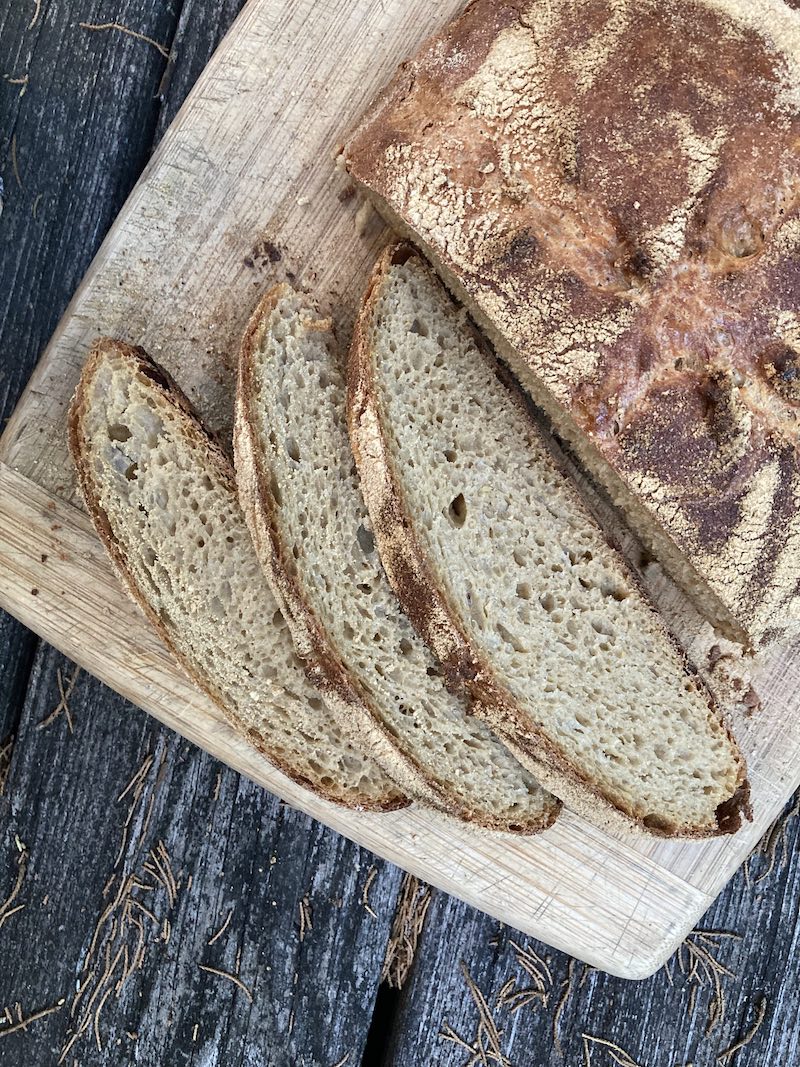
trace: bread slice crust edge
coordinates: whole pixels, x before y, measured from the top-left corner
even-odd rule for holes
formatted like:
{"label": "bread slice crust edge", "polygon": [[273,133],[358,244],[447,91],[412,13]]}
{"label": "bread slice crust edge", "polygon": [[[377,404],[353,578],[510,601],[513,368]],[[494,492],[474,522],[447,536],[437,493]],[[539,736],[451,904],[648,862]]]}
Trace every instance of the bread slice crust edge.
{"label": "bread slice crust edge", "polygon": [[205,450],[207,459],[214,465],[223,480],[235,494],[235,481],[229,460],[220,445],[201,423],[188,399],[172,377],[141,348],[105,336],[94,343],[73,397],[68,417],[68,443],[78,477],[79,486],[89,514],[127,592],[138,606],[191,682],[199,687],[223,712],[235,731],[290,780],[325,800],[353,810],[388,812],[408,807],[410,799],[398,791],[389,791],[383,801],[377,802],[370,796],[350,797],[345,790],[326,791],[277,755],[264,736],[245,724],[210,680],[198,671],[175,645],[168,630],[142,593],[127,565],[106,513],[100,504],[86,463],[82,419],[88,403],[87,389],[106,354],[113,352],[151,380],[167,402],[173,405],[187,420],[187,427]]}
{"label": "bread slice crust edge", "polygon": [[[283,612],[299,654],[306,664],[307,672],[326,699],[334,715],[359,746],[363,746],[402,788],[449,816],[486,830],[509,831],[513,828],[507,822],[493,819],[485,812],[467,811],[460,802],[439,786],[418,762],[398,748],[381,722],[377,711],[334,649],[293,572],[280,532],[276,501],[268,467],[255,439],[254,386],[254,355],[264,335],[266,317],[284,293],[293,291],[289,285],[281,284],[269,290],[254,309],[241,343],[234,429],[234,449],[237,482],[240,500],[262,568]],[[552,806],[543,819],[514,825],[514,834],[534,834],[550,827],[557,817],[562,805],[554,797]]]}
{"label": "bread slice crust edge", "polygon": [[[518,760],[575,812],[611,830],[642,832],[662,837],[704,838],[737,832],[744,818],[751,818],[750,789],[743,757],[737,790],[716,809],[717,827],[710,829],[644,822],[631,811],[620,807],[564,757],[553,742],[533,726],[516,699],[497,678],[491,665],[469,640],[409,521],[401,483],[386,439],[369,338],[369,321],[391,266],[422,255],[411,245],[403,240],[386,248],[374,267],[354,331],[348,368],[348,428],[379,552],[387,574],[408,617],[440,661],[449,684],[458,691],[467,691],[474,700],[473,710],[498,732]],[[645,598],[668,642],[679,650],[684,671],[695,677],[684,653]],[[735,751],[739,749],[723,717],[723,727]],[[521,404],[520,398],[510,391],[514,403]]]}

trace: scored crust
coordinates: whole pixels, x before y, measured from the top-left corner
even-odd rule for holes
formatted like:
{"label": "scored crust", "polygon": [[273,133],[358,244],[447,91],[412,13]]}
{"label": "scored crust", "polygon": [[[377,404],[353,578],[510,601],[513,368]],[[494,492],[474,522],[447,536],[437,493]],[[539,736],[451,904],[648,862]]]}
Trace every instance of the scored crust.
{"label": "scored crust", "polygon": [[87,393],[97,371],[107,354],[111,353],[124,359],[134,370],[150,379],[162,400],[181,413],[185,420],[183,426],[189,440],[235,496],[235,480],[229,461],[221,447],[200,422],[190,402],[172,377],[142,349],[111,338],[100,338],[95,343],[81,375],[68,415],[68,440],[82,495],[93,523],[126,589],[188,677],[222,710],[234,729],[280,771],[293,781],[326,800],[355,810],[394,811],[409,805],[409,798],[388,787],[385,797],[379,801],[367,794],[354,795],[351,790],[335,788],[327,791],[280,756],[269,744],[268,740],[239,716],[210,678],[196,668],[176,645],[163,621],[153,609],[134,578],[107,516],[100,503],[93,475],[87,459],[87,448],[83,432],[83,422],[88,403]]}
{"label": "scored crust", "polygon": [[394,226],[417,241],[584,464],[625,510],[631,524],[711,622],[751,644],[800,632],[800,472],[797,459],[800,398],[800,15],[780,0],[631,0],[540,3],[478,0],[400,69],[344,148],[348,169]]}
{"label": "scored crust", "polygon": [[[606,797],[600,787],[568,760],[554,742],[537,728],[466,634],[444,588],[414,530],[414,524],[404,500],[402,481],[395,467],[375,379],[374,355],[370,341],[371,321],[391,267],[419,254],[410,246],[402,243],[387,248],[376,263],[354,331],[348,371],[348,429],[383,565],[406,613],[441,663],[449,685],[474,697],[473,710],[498,732],[518,760],[575,812],[610,829],[645,832],[659,836],[707,837],[738,830],[743,816],[751,819],[750,790],[745,764],[730,730],[703,684],[645,595],[641,596],[666,643],[678,651],[683,671],[692,678],[714,715],[718,717],[739,763],[738,786],[733,795],[716,809],[717,829],[705,831],[655,820],[642,820]],[[525,406],[506,375],[499,375],[512,403]],[[620,555],[620,567],[638,588],[639,582]],[[578,496],[577,489],[571,489],[565,475],[564,491]]]}
{"label": "scored crust", "polygon": [[[536,819],[526,823],[495,819],[485,810],[465,809],[462,801],[431,778],[423,765],[398,748],[367,695],[332,646],[319,619],[308,602],[281,532],[281,519],[272,484],[271,473],[257,439],[255,405],[258,399],[254,379],[254,359],[268,327],[268,316],[283,296],[294,291],[284,283],[268,291],[253,311],[243,338],[240,353],[234,432],[234,446],[237,483],[242,506],[259,559],[282,610],[298,651],[311,678],[325,695],[335,715],[359,747],[363,747],[405,790],[446,814],[485,829],[532,834],[548,828],[555,820],[561,807],[557,800]],[[318,328],[331,329],[328,320],[319,322]]]}

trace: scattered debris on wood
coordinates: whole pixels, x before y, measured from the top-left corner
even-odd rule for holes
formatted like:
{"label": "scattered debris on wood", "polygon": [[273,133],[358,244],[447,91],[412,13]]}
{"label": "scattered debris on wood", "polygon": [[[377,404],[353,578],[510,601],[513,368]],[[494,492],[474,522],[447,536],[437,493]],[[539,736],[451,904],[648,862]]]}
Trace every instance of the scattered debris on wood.
{"label": "scattered debris on wood", "polygon": [[159,839],[156,848],[150,850],[149,857],[143,866],[144,871],[150,875],[166,889],[170,908],[174,906],[177,899],[178,886],[173,873],[170,859],[163,841]]}
{"label": "scattered debris on wood", "polygon": [[[169,916],[177,901],[177,887],[166,848],[161,840],[147,852],[144,862],[136,865],[136,854],[142,855],[154,794],[150,795],[146,817],[142,819],[145,785],[154,760],[152,755],[148,755],[117,798],[119,803],[132,794],[121,836],[121,843],[112,872],[103,889],[103,899],[114,896],[105,906],[99,918],[81,966],[77,989],[70,1008],[71,1023],[57,1063],[63,1064],[74,1046],[85,1034],[91,1032],[99,1052],[103,1051],[101,1028],[102,1012],[112,995],[119,1000],[128,982],[143,967],[147,946],[168,940],[171,932]],[[163,890],[165,914],[157,915],[159,890]],[[133,845],[128,847],[128,836],[133,825],[139,828]]]}
{"label": "scattered debris on wood", "polygon": [[15,735],[12,731],[0,744],[0,798],[4,795],[11,764],[11,760],[15,741]]}
{"label": "scattered debris on wood", "polygon": [[24,96],[27,90],[29,79],[29,75],[26,73],[25,75],[18,77],[12,77],[8,75],[4,75],[4,80],[8,82],[9,85],[20,86],[19,93],[20,98]]}
{"label": "scattered debris on wood", "polygon": [[562,992],[554,1014],[552,1028],[554,1046],[560,1056],[563,1056],[563,1050],[560,1039],[560,1022],[561,1016],[573,991],[575,972],[578,961],[570,958],[567,976],[564,980],[562,986]]}
{"label": "scattered debris on wood", "polygon": [[432,896],[430,887],[412,875],[407,873],[403,877],[397,903],[391,931],[381,972],[381,981],[396,989],[402,988],[409,974]]}
{"label": "scattered debris on wood", "polygon": [[31,1023],[35,1022],[60,1010],[65,1003],[65,998],[61,998],[55,1005],[35,1011],[25,1018],[19,1003],[14,1006],[17,1016],[16,1022],[7,1006],[4,1010],[4,1014],[0,1019],[0,1039],[20,1030],[26,1030]]}
{"label": "scattered debris on wood", "polygon": [[133,30],[117,22],[110,22],[99,24],[95,24],[84,22],[79,22],[79,27],[88,31],[106,31],[113,30],[118,31],[150,45],[156,49],[165,59],[169,59],[170,52],[165,46],[148,36]]}
{"label": "scattered debris on wood", "polygon": [[332,1065],[332,1067],[346,1067],[350,1059],[351,1053],[347,1052],[337,1063]]}
{"label": "scattered debris on wood", "polygon": [[60,701],[51,713],[38,723],[36,728],[40,730],[48,727],[64,712],[65,717],[70,734],[74,733],[74,727],[69,702],[75,687],[80,671],[80,667],[76,665],[66,685],[62,676],[61,667],[57,668],[56,676],[60,697]]}
{"label": "scattered debris on wood", "polygon": [[209,946],[213,945],[222,935],[227,929],[231,921],[234,908],[232,906],[229,910],[223,923],[207,942],[208,947]]}
{"label": "scattered debris on wood", "polygon": [[532,981],[532,984],[521,988],[517,987],[518,979],[511,977],[503,986],[497,996],[497,1007],[506,1008],[513,1014],[525,1007],[539,1005],[546,1007],[553,982],[552,974],[546,962],[531,947],[524,947],[512,939],[510,942],[518,965]]}
{"label": "scattered debris on wood", "polygon": [[[725,1017],[726,1000],[722,979],[737,977],[732,971],[719,962],[716,954],[721,948],[720,941],[726,939],[741,940],[741,935],[733,932],[721,930],[695,930],[687,938],[680,947],[675,957],[679,968],[691,987],[688,1009],[690,1015],[694,1009],[697,989],[711,986],[712,996],[708,1010],[706,1034],[710,1034]],[[668,974],[673,961],[665,965]]]}
{"label": "scattered debris on wood", "polygon": [[377,875],[377,869],[373,864],[369,869],[362,891],[361,900],[365,910],[372,918],[377,918],[377,914],[372,908],[369,903],[369,891]]}
{"label": "scattered debris on wood", "polygon": [[[787,835],[788,825],[800,812],[800,791],[793,797],[791,802],[776,819],[748,858],[744,865],[745,879],[749,887],[753,881],[757,884],[765,880],[773,873],[777,866],[782,867],[786,864],[788,857],[788,840]],[[751,864],[764,859],[768,860],[766,868],[753,880],[751,868]],[[778,863],[779,850],[781,857]]]}
{"label": "scattered debris on wood", "polygon": [[11,138],[10,149],[12,168],[17,184],[20,190],[24,190],[19,168],[17,154],[17,145],[16,134],[13,134]]}
{"label": "scattered debris on wood", "polygon": [[470,1052],[472,1057],[468,1063],[485,1067],[494,1063],[500,1067],[511,1067],[510,1062],[504,1054],[500,1044],[502,1033],[498,1028],[484,996],[471,976],[465,962],[461,960],[461,970],[478,1013],[478,1025],[474,1041],[470,1044],[462,1037],[446,1021],[439,1034],[440,1038],[449,1041]]}
{"label": "scattered debris on wood", "polygon": [[609,1050],[609,1057],[620,1067],[642,1067],[642,1065],[633,1060],[627,1052],[619,1046],[612,1042],[603,1038],[582,1033],[583,1048],[585,1067],[591,1067],[591,1045],[598,1045]]}
{"label": "scattered debris on wood", "polygon": [[763,1023],[766,1015],[767,1003],[766,997],[762,996],[758,1004],[756,1018],[752,1026],[726,1050],[719,1054],[716,1058],[718,1063],[726,1063],[739,1051],[751,1042],[759,1030]]}
{"label": "scattered debris on wood", "polygon": [[299,939],[302,944],[306,933],[312,930],[312,918],[310,902],[308,894],[299,901]]}
{"label": "scattered debris on wood", "polygon": [[238,975],[207,965],[199,964],[199,969],[208,973],[221,977],[230,981],[240,989],[246,996],[249,1002],[253,1003],[253,994]]}
{"label": "scattered debris on wood", "polygon": [[13,887],[9,895],[0,906],[0,929],[11,915],[23,909],[27,905],[23,904],[12,907],[20,892],[24,881],[28,862],[28,853],[24,846],[20,851],[18,847],[17,866],[17,873]]}

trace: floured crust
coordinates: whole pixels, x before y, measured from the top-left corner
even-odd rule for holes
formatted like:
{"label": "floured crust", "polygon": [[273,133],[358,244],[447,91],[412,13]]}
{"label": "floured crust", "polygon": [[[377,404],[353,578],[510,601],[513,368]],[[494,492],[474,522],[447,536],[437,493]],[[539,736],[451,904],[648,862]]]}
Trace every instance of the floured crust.
{"label": "floured crust", "polygon": [[[298,651],[313,682],[318,686],[343,728],[347,730],[356,745],[369,753],[403,789],[446,814],[487,830],[511,831],[508,821],[492,819],[487,811],[466,810],[455,794],[449,794],[427,774],[426,769],[396,746],[371,702],[333,648],[322,625],[306,599],[282,536],[280,520],[267,464],[256,439],[254,355],[262,342],[269,314],[290,286],[280,285],[266,293],[253,312],[244,335],[240,353],[234,434],[237,482],[242,507],[264,572],[280,605]],[[553,824],[561,807],[554,797],[552,807],[538,820],[526,822],[515,821],[513,833],[532,834]],[[328,321],[319,323],[321,328],[330,329]]]}
{"label": "floured crust", "polygon": [[527,388],[702,610],[751,643],[800,631],[800,470],[800,15],[778,0],[681,0],[668,4],[627,0],[542,3],[477,1],[399,70],[345,148],[348,171],[371,192],[386,217],[413,234],[490,335]]}
{"label": "floured crust", "polygon": [[[512,753],[545,786],[579,814],[610,829],[642,832],[667,837],[706,837],[737,831],[743,818],[751,818],[746,766],[727,723],[723,721],[708,691],[643,593],[643,599],[665,641],[677,649],[684,672],[692,677],[714,715],[719,717],[739,764],[737,789],[732,797],[717,808],[717,829],[709,830],[680,826],[656,819],[641,820],[635,813],[608,799],[596,783],[572,764],[550,738],[538,729],[463,630],[458,615],[416,534],[393,458],[375,376],[374,354],[370,342],[372,317],[391,268],[417,254],[409,245],[399,244],[386,249],[374,268],[354,332],[348,371],[348,427],[364,494],[384,568],[406,613],[441,663],[450,687],[471,694],[474,710],[499,734]],[[502,376],[513,404],[524,404],[509,381]],[[640,584],[620,555],[618,564],[639,588]]]}
{"label": "floured crust", "polygon": [[408,806],[410,800],[397,791],[389,791],[381,802],[369,795],[354,796],[352,790],[333,788],[328,791],[314,783],[272,749],[264,736],[244,722],[205,673],[199,672],[176,645],[160,617],[153,609],[134,578],[99,499],[90,466],[87,461],[88,449],[83,434],[83,422],[88,402],[87,392],[96,372],[106,353],[122,356],[137,371],[150,379],[162,398],[185,416],[184,429],[208,467],[214,469],[222,481],[235,493],[235,480],[230,464],[221,447],[200,423],[188,399],[168,373],[151,359],[144,350],[110,338],[101,338],[94,345],[83,371],[72,402],[68,418],[68,439],[82,494],[92,521],[128,593],[137,604],[185,673],[224,713],[233,728],[288,778],[326,800],[356,810],[392,811]]}

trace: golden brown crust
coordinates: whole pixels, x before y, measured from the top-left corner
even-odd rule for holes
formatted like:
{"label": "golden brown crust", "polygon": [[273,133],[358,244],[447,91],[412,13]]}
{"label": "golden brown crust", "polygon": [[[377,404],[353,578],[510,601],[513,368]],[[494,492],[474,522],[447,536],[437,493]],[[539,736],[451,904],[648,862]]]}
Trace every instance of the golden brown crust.
{"label": "golden brown crust", "polygon": [[345,150],[349,172],[414,233],[482,323],[505,342],[502,353],[537,400],[613,491],[615,476],[644,509],[630,520],[651,544],[664,536],[689,570],[685,584],[698,577],[733,631],[755,642],[800,630],[800,124],[800,16],[778,0],[677,0],[673,3],[594,0],[548,4],[478,0],[403,67],[356,131]]}
{"label": "golden brown crust", "polygon": [[223,712],[237,733],[248,740],[262,755],[288,778],[326,800],[357,810],[393,811],[408,806],[409,800],[397,791],[390,792],[379,802],[366,795],[356,799],[350,791],[333,788],[328,791],[309,781],[306,776],[271,749],[265,738],[241,720],[207,678],[199,673],[175,644],[167,628],[142,593],[130,570],[113,532],[107,515],[101,506],[86,456],[87,450],[83,432],[83,419],[87,406],[87,389],[107,352],[121,356],[138,372],[150,379],[166,401],[186,416],[190,430],[207,459],[230,489],[235,494],[235,479],[229,462],[220,445],[202,426],[189,401],[168,373],[151,359],[144,350],[110,338],[100,338],[94,344],[73,397],[68,418],[68,441],[82,494],[92,521],[126,589],[186,674]]}
{"label": "golden brown crust", "polygon": [[[499,680],[492,667],[466,635],[444,589],[414,531],[388,441],[385,420],[375,379],[372,320],[391,267],[417,254],[404,243],[388,246],[375,265],[354,331],[348,370],[348,429],[381,560],[404,610],[443,666],[448,683],[457,691],[465,691],[473,698],[473,711],[495,730],[519,761],[575,812],[614,829],[642,831],[659,836],[706,837],[738,830],[742,817],[751,818],[745,763],[729,728],[720,717],[727,736],[740,761],[739,784],[735,795],[718,808],[716,830],[697,830],[651,819],[643,821],[631,810],[625,810],[576,767],[540,729]],[[691,677],[715,715],[720,716],[707,689],[690,666],[685,655],[644,595],[656,625],[679,654],[684,672]],[[507,378],[499,374],[514,404],[525,406]],[[630,570],[620,555],[620,564],[630,576]]]}
{"label": "golden brown crust", "polygon": [[522,834],[536,833],[552,825],[561,807],[556,800],[542,818],[525,823],[493,819],[486,810],[465,809],[463,802],[436,782],[421,764],[399,748],[380,721],[379,713],[333,648],[322,625],[305,597],[293,560],[281,534],[281,525],[267,462],[258,443],[255,428],[258,422],[253,407],[257,394],[254,384],[254,354],[263,340],[268,315],[290,286],[280,285],[267,292],[253,312],[243,338],[240,353],[234,436],[234,448],[240,500],[262,567],[279,602],[310,679],[320,688],[341,724],[351,735],[355,744],[368,751],[401,787],[449,816],[485,829]]}

